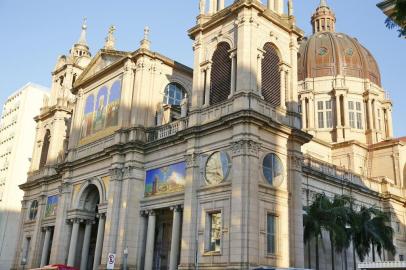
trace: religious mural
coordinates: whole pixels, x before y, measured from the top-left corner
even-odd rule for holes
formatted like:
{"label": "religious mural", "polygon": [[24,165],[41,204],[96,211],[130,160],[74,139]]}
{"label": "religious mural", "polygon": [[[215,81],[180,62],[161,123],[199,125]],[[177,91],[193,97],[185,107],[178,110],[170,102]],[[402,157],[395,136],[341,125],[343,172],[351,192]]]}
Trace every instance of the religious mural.
{"label": "religious mural", "polygon": [[45,217],[48,217],[56,215],[57,206],[58,202],[58,196],[56,195],[52,196],[50,196],[47,198],[47,202],[45,212]]}
{"label": "religious mural", "polygon": [[106,83],[97,89],[92,91],[87,95],[84,110],[82,125],[81,139],[110,127],[118,126],[118,115],[121,95],[122,77],[118,78]]}
{"label": "religious mural", "polygon": [[174,164],[165,167],[149,170],[146,172],[145,189],[145,196],[151,196],[184,191],[186,171],[186,165],[185,161],[180,163]]}

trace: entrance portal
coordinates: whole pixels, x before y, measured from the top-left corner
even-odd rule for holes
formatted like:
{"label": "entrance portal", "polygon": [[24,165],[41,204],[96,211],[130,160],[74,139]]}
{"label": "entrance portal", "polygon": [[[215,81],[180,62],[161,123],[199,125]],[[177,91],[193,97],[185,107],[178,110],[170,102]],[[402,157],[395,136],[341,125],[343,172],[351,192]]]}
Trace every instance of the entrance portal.
{"label": "entrance portal", "polygon": [[155,233],[155,238],[154,261],[154,270],[169,270],[169,264],[171,244],[172,233],[173,213],[170,209],[163,209],[158,212],[157,217],[157,221]]}

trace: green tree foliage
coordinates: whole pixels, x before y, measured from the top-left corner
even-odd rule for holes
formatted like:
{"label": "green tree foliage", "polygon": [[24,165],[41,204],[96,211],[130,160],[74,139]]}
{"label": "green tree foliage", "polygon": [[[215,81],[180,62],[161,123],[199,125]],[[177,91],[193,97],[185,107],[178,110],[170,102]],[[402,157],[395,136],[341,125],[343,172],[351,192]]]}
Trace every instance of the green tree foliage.
{"label": "green tree foliage", "polygon": [[376,248],[380,257],[384,249],[394,254],[396,251],[393,242],[393,230],[390,225],[390,219],[387,214],[373,207],[361,207],[358,211],[354,209],[352,199],[346,196],[336,196],[331,199],[324,194],[317,194],[314,199],[311,205],[304,207],[305,212],[303,216],[304,228],[304,243],[309,244],[311,240],[315,240],[316,265],[316,270],[319,270],[319,241],[322,237],[323,230],[328,233],[330,239],[331,249],[331,260],[332,270],[334,270],[335,264],[335,253],[347,251],[352,241],[354,250],[362,262],[368,254]]}
{"label": "green tree foliage", "polygon": [[391,16],[386,19],[386,26],[390,29],[397,29],[399,33],[399,37],[406,37],[406,0],[394,0],[395,2],[395,7],[394,12]]}

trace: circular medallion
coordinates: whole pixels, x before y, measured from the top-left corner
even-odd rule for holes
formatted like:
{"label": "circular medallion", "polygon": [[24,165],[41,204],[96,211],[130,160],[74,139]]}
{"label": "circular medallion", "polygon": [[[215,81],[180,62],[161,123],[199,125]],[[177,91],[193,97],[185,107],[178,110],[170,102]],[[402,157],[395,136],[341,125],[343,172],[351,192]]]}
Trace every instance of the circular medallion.
{"label": "circular medallion", "polygon": [[284,176],[284,169],[283,164],[279,157],[272,153],[267,155],[266,155],[263,161],[263,172],[264,176],[268,183],[274,186],[278,185],[283,182]]}
{"label": "circular medallion", "polygon": [[326,55],[328,53],[328,49],[324,47],[321,47],[319,50],[318,54],[322,56]]}
{"label": "circular medallion", "polygon": [[348,48],[345,50],[345,54],[349,56],[352,56],[353,54],[353,49],[352,48]]}
{"label": "circular medallion", "polygon": [[230,160],[227,154],[227,153],[220,151],[222,152],[216,152],[214,153],[208,158],[205,169],[205,175],[206,181],[208,185],[212,185],[221,183],[228,175],[230,168]]}

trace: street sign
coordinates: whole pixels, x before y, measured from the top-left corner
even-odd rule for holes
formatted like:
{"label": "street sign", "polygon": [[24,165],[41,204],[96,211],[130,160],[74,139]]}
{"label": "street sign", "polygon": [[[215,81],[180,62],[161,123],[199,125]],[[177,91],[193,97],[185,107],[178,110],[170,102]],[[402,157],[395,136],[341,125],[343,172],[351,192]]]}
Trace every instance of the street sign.
{"label": "street sign", "polygon": [[116,254],[112,253],[110,253],[108,254],[107,265],[107,269],[109,270],[113,270],[114,268],[116,258]]}

